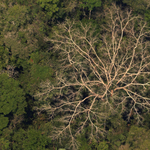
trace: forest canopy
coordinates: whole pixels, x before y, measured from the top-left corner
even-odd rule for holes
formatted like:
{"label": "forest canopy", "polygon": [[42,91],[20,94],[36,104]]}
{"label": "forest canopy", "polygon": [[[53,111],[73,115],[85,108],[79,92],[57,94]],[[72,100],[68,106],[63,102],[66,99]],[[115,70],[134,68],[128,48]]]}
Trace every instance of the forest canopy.
{"label": "forest canopy", "polygon": [[52,150],[56,149],[73,150],[98,150],[145,149],[149,149],[150,123],[149,115],[150,105],[150,46],[149,42],[150,38],[150,2],[146,0],[137,0],[133,1],[127,0],[2,0],[0,3],[0,149],[5,150],[10,149],[14,150],[39,149]]}

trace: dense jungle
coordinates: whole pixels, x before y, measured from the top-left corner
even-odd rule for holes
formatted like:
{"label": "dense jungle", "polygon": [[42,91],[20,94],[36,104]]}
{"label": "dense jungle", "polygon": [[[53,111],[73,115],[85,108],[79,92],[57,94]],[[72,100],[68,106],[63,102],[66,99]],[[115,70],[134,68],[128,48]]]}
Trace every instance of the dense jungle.
{"label": "dense jungle", "polygon": [[150,150],[150,0],[0,0],[0,150]]}

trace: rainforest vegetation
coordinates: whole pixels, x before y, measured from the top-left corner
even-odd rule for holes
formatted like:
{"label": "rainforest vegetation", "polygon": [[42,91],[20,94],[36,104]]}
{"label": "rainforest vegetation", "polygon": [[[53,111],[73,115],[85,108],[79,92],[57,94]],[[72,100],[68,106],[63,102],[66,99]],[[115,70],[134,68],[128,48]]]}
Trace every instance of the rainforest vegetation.
{"label": "rainforest vegetation", "polygon": [[146,0],[0,0],[0,150],[136,150],[145,150],[150,149],[150,1]]}

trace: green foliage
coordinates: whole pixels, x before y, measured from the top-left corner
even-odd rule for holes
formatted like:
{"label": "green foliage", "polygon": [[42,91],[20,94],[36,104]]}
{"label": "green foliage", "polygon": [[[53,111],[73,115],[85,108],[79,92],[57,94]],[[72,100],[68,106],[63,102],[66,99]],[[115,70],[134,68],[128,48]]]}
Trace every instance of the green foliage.
{"label": "green foliage", "polygon": [[138,0],[134,1],[130,0],[123,0],[123,4],[124,3],[132,7],[134,11],[138,12],[139,13],[143,13],[147,7],[149,2],[146,0]]}
{"label": "green foliage", "polygon": [[100,141],[99,143],[95,141],[95,140],[90,138],[89,136],[88,139],[84,133],[83,133],[79,136],[78,136],[77,140],[79,143],[79,150],[108,150],[109,147],[107,142],[105,141]]}
{"label": "green foliage", "polygon": [[[114,133],[109,133],[109,138],[108,138],[111,144],[112,147],[120,147],[125,141],[126,140],[126,136],[122,134],[117,134],[115,135]],[[112,137],[110,138],[110,137]],[[114,135],[113,134],[114,134]],[[112,136],[113,135],[113,136]],[[115,149],[115,148],[114,149]]]}
{"label": "green foliage", "polygon": [[13,145],[13,149],[16,150],[22,149],[23,150],[46,150],[49,143],[51,143],[51,140],[41,132],[42,131],[36,130],[31,128],[26,131],[22,129],[21,129],[14,133],[13,140],[14,141]]}
{"label": "green foliage", "polygon": [[11,112],[18,114],[19,114],[19,115],[24,113],[24,107],[26,107],[25,97],[25,93],[23,91],[19,86],[19,85],[18,81],[17,81],[12,78],[10,78],[6,75],[8,74],[0,74],[0,106],[1,110],[0,108],[0,113],[3,113],[5,115],[9,114]]}
{"label": "green foliage", "polygon": [[3,116],[5,115],[0,114],[0,123],[1,121],[0,126],[0,130],[1,130],[7,126],[9,121],[8,117]]}
{"label": "green foliage", "polygon": [[27,39],[25,37],[25,33],[20,31],[18,33],[18,39],[20,39],[22,44],[23,44],[27,43]]}
{"label": "green foliage", "polygon": [[9,147],[10,143],[8,139],[7,141],[5,138],[0,138],[0,149],[3,150],[9,150],[10,149],[10,145]]}
{"label": "green foliage", "polygon": [[130,148],[130,150],[143,150],[150,149],[150,130],[147,131],[147,130],[141,127],[133,126],[129,129],[131,130],[129,131],[127,139],[126,144],[129,144]]}
{"label": "green foliage", "polygon": [[86,138],[81,139],[79,140],[80,144],[79,150],[108,150],[109,148],[109,147],[106,141],[102,141],[98,143],[94,142],[95,141],[88,142]]}
{"label": "green foliage", "polygon": [[8,66],[9,60],[9,56],[10,58],[9,53],[8,49],[7,49],[3,46],[0,45],[0,70],[4,68],[4,66],[5,68],[7,64]]}
{"label": "green foliage", "polygon": [[145,18],[145,19],[150,27],[150,9],[149,9],[147,10],[146,10],[144,14]]}
{"label": "green foliage", "polygon": [[49,67],[51,66],[45,65],[43,64],[45,60],[43,60],[43,56],[42,53],[37,52],[32,54],[31,55],[29,62],[31,65],[32,63],[32,66],[30,70],[32,71],[30,71],[31,73],[31,77],[34,79],[38,79],[40,81],[45,81],[46,79],[50,79],[51,81],[53,74],[53,69]]}
{"label": "green foliage", "polygon": [[38,52],[34,52],[36,53],[32,53],[30,56],[30,58],[29,63],[31,64],[35,63],[33,64],[37,64],[41,61],[42,57],[41,59],[41,54]]}
{"label": "green foliage", "polygon": [[102,0],[82,0],[81,5],[80,3],[80,7],[86,8],[86,6],[89,10],[93,10],[94,7],[100,7],[102,2],[100,1]]}
{"label": "green foliage", "polygon": [[124,143],[125,143],[127,136],[127,127],[126,122],[120,117],[122,116],[117,115],[113,117],[110,117],[110,120],[107,121],[107,127],[109,130],[107,134],[107,140],[109,141],[109,145],[111,148],[112,149],[116,150],[118,148]]}
{"label": "green foliage", "polygon": [[101,0],[82,0],[82,1],[79,6],[79,7],[83,8],[83,13],[85,17],[86,15],[85,10],[87,9],[89,12],[89,20],[91,17],[91,11],[94,10],[95,7],[100,7],[102,2]]}
{"label": "green foliage", "polygon": [[46,13],[47,17],[48,15],[50,19],[56,11],[57,12],[59,9],[57,5],[58,5],[59,0],[37,0],[37,2],[40,6]]}
{"label": "green foliage", "polygon": [[55,81],[54,80],[54,71],[51,66],[51,60],[49,59],[52,59],[50,54],[46,52],[42,52],[38,51],[37,52],[30,54],[30,58],[28,60],[18,59],[18,62],[16,62],[19,66],[19,62],[23,68],[23,70],[21,74],[19,76],[19,80],[23,88],[26,92],[31,94],[32,95],[39,87],[40,82],[45,81],[47,79]]}
{"label": "green foliage", "polygon": [[18,30],[18,28],[22,26],[24,27],[30,19],[29,14],[28,16],[29,11],[28,7],[19,5],[14,5],[14,6],[9,8],[6,15],[7,25],[7,30],[10,31],[14,30]]}
{"label": "green foliage", "polygon": [[[96,21],[93,19],[88,20],[90,19],[82,19],[81,22],[82,22],[84,26],[89,25],[90,27],[90,31],[89,29],[88,35],[91,31],[92,33],[93,38],[94,37],[96,36],[101,37],[99,36],[101,35],[97,34],[101,32],[100,24]],[[97,42],[97,45],[101,44],[99,42],[101,41]],[[92,32],[92,31],[93,31],[94,32]]]}
{"label": "green foliage", "polygon": [[44,66],[36,65],[36,64],[32,66],[31,71],[31,76],[35,79],[39,79],[40,81],[44,80],[44,81],[49,78],[50,79],[52,79],[53,74],[53,70],[49,67],[48,66]]}
{"label": "green foliage", "polygon": [[33,4],[33,0],[18,0],[14,0],[17,1],[18,4],[23,5],[29,5],[31,2],[32,1]]}
{"label": "green foliage", "polygon": [[[150,114],[148,113],[149,114],[144,114],[144,120],[143,124],[146,129],[150,129]],[[149,91],[148,90],[148,92],[149,92]]]}
{"label": "green foliage", "polygon": [[87,139],[83,136],[79,137],[78,136],[78,140],[80,144],[79,150],[85,150],[86,149],[87,150],[91,150],[91,148]]}
{"label": "green foliage", "polygon": [[18,81],[17,81],[12,78],[10,78],[6,75],[8,74],[0,74],[0,118],[1,116],[0,121],[2,123],[0,129],[2,129],[7,126],[8,122],[8,117],[5,117],[6,114],[7,116],[11,113],[15,114],[16,115],[21,115],[25,113],[26,102],[25,99],[25,94],[21,88],[20,89],[19,85]]}
{"label": "green foliage", "polygon": [[[9,146],[10,146],[13,133],[13,131],[11,127],[9,128],[4,128],[1,135],[0,136],[0,140],[1,138],[0,143],[0,144],[4,145],[8,143],[10,143]],[[9,150],[12,148],[7,149]],[[1,147],[1,146],[0,145],[0,147]],[[5,150],[5,149],[4,148],[4,150]]]}
{"label": "green foliage", "polygon": [[43,60],[44,56],[46,60],[46,56],[44,55],[42,54],[44,53],[35,52],[37,53],[32,53],[30,58],[29,63],[32,64],[31,71],[31,76],[35,79],[37,79],[37,77],[40,81],[45,80],[49,78],[51,81],[53,74],[53,69],[49,67],[51,66],[45,64],[45,60]]}
{"label": "green foliage", "polygon": [[97,147],[97,150],[109,150],[109,147],[106,141],[102,141],[102,143],[101,141]]}

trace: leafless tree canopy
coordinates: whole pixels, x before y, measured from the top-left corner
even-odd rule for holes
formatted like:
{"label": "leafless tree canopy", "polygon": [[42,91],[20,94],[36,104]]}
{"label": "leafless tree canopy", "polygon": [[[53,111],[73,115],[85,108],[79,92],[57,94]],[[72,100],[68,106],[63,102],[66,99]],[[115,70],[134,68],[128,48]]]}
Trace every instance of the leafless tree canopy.
{"label": "leafless tree canopy", "polygon": [[39,100],[44,100],[48,102],[48,99],[52,99],[50,104],[45,104],[39,109],[48,111],[52,119],[62,122],[60,126],[54,130],[53,138],[70,135],[70,139],[75,150],[75,137],[87,126],[91,128],[89,137],[96,139],[99,134],[105,133],[105,120],[111,115],[116,113],[119,114],[126,114],[129,120],[132,113],[139,123],[143,118],[140,112],[148,112],[150,108],[150,95],[148,92],[150,84],[150,59],[149,44],[147,40],[150,31],[146,26],[146,24],[140,16],[133,16],[131,10],[121,10],[114,5],[113,4],[112,8],[106,9],[104,16],[106,21],[101,28],[101,33],[97,33],[96,29],[90,24],[83,24],[80,22],[75,22],[67,20],[65,23],[58,25],[59,29],[50,41],[54,43],[54,48],[58,54],[60,53],[61,58],[59,71],[56,73],[57,79],[57,83],[54,87],[50,82],[41,83],[42,91],[35,96],[39,96]]}

